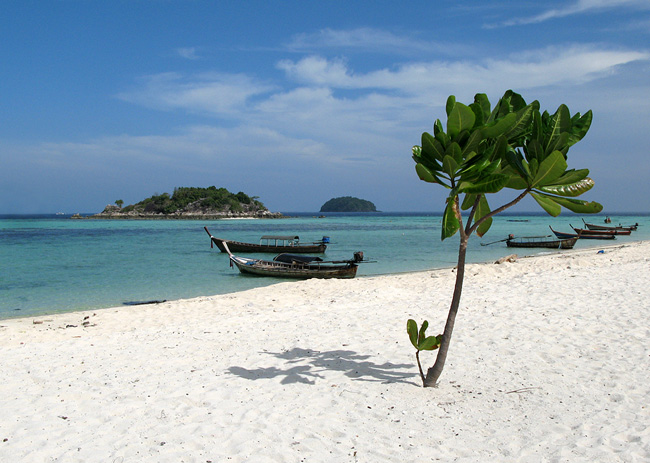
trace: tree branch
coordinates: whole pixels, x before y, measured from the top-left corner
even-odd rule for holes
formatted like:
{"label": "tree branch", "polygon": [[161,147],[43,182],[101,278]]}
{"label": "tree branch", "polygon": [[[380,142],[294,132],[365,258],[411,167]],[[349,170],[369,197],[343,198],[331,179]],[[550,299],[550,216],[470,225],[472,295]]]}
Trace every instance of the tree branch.
{"label": "tree branch", "polygon": [[482,196],[481,194],[478,194],[473,205],[469,215],[468,216],[468,221],[466,227],[465,232],[467,236],[471,235],[472,231],[471,230],[471,223],[475,216],[476,210]]}
{"label": "tree branch", "polygon": [[473,233],[484,221],[496,215],[513,206],[522,200],[531,190],[531,188],[528,188],[512,201],[492,211],[484,216],[476,222],[474,224],[469,230],[469,234]]}

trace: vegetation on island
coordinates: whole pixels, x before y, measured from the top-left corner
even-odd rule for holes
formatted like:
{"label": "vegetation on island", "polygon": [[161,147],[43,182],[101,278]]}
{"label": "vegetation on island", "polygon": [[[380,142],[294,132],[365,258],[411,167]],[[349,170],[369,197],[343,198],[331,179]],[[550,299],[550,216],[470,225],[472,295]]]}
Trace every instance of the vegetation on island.
{"label": "vegetation on island", "polygon": [[333,198],[329,200],[321,207],[320,212],[377,212],[375,205],[372,202],[354,197],[348,196],[343,197]]}
{"label": "vegetation on island", "polygon": [[249,196],[243,192],[231,193],[227,189],[211,186],[207,188],[185,187],[175,188],[172,195],[166,193],[156,194],[135,204],[122,207],[123,201],[118,199],[114,205],[108,205],[99,216],[163,216],[210,216],[273,215],[256,196]]}
{"label": "vegetation on island", "polygon": [[[416,173],[421,180],[440,185],[449,190],[442,221],[442,240],[459,233],[460,239],[455,287],[443,334],[436,336],[426,336],[428,321],[424,321],[419,330],[415,320],[407,320],[407,332],[416,352],[416,359],[424,387],[436,386],[444,367],[461,298],[468,241],[473,232],[482,237],[489,229],[494,216],[516,204],[529,194],[551,217],[559,216],[562,207],[577,213],[599,213],[603,207],[598,203],[574,199],[594,186],[587,169],[568,169],[567,158],[569,148],[585,136],[591,124],[592,112],[570,114],[568,107],[562,103],[553,115],[545,111],[541,114],[538,100],[527,104],[519,94],[508,90],[492,110],[486,94],[476,94],[473,103],[468,106],[456,101],[453,95],[448,98],[446,105],[447,123],[445,132],[439,119],[435,121],[432,134],[423,132],[420,146],[413,146],[412,152]],[[489,206],[487,196],[505,188],[521,191],[513,200],[493,210]],[[424,375],[419,358],[420,350],[438,350],[434,365]]]}

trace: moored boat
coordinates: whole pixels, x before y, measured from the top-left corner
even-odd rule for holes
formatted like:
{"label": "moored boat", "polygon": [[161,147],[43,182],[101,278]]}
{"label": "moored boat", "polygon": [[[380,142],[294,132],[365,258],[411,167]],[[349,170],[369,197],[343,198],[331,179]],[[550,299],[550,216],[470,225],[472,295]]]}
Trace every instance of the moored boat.
{"label": "moored boat", "polygon": [[588,230],[611,230],[632,231],[636,231],[638,227],[638,222],[633,225],[625,226],[621,225],[615,226],[611,226],[599,225],[585,222],[583,218],[582,220]]}
{"label": "moored boat", "polygon": [[516,238],[512,235],[509,235],[513,237],[506,240],[506,244],[508,247],[527,248],[572,249],[577,241],[578,237],[559,239],[547,239],[551,236],[541,237],[522,237]]}
{"label": "moored boat", "polygon": [[265,276],[281,278],[303,279],[316,278],[354,278],[357,272],[358,264],[363,261],[363,252],[354,252],[354,258],[349,260],[333,261],[323,261],[320,257],[299,255],[283,253],[276,256],[273,260],[255,259],[233,255],[230,251],[226,242],[225,247],[229,255],[230,263],[238,268],[241,273],[259,276]]}
{"label": "moored boat", "polygon": [[247,243],[219,238],[212,236],[207,227],[203,227],[211,239],[211,246],[216,245],[221,252],[227,252],[224,243],[226,243],[231,252],[248,252],[271,253],[324,253],[329,242],[329,237],[324,236],[320,241],[309,243],[300,243],[299,236],[293,235],[288,236],[284,235],[266,235],[262,236],[259,243]]}
{"label": "moored boat", "polygon": [[[614,239],[617,237],[613,234],[602,234],[584,235],[576,231],[576,233],[571,233],[559,232],[555,230],[549,226],[551,230],[558,238],[563,239],[577,238],[582,239]],[[578,229],[581,231],[583,229]]]}
{"label": "moored boat", "polygon": [[597,236],[620,235],[630,235],[632,231],[628,230],[595,230],[575,228],[571,224],[571,228],[583,238],[590,236]]}

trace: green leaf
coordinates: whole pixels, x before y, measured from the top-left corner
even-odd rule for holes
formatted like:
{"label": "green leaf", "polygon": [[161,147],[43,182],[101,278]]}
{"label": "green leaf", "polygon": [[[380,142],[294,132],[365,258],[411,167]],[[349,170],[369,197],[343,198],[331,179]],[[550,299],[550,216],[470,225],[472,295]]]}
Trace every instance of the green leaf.
{"label": "green leaf", "polygon": [[473,128],[477,128],[485,124],[485,119],[487,116],[483,111],[482,107],[479,103],[475,102],[471,104],[470,103],[469,107],[475,115],[475,120]]}
{"label": "green leaf", "polygon": [[425,340],[426,335],[426,331],[429,325],[427,320],[424,320],[419,331],[418,336],[418,349],[424,338]]}
{"label": "green leaf", "polygon": [[528,183],[523,179],[517,175],[511,175],[508,182],[505,187],[508,188],[518,190],[523,190],[527,188],[528,188]]}
{"label": "green leaf", "polygon": [[443,161],[442,168],[443,166],[443,171],[448,174],[450,178],[451,178],[455,177],[457,169],[458,169],[458,165],[452,156],[446,155],[445,154]]}
{"label": "green leaf", "polygon": [[515,113],[509,113],[504,117],[491,125],[487,126],[481,130],[485,138],[496,138],[501,135],[509,131],[517,122],[517,117]]}
{"label": "green leaf", "polygon": [[438,133],[445,131],[443,129],[443,127],[441,121],[438,119],[437,119],[434,124],[434,135],[437,139]]}
{"label": "green leaf", "polygon": [[477,156],[474,156],[471,160],[463,165],[464,166],[461,170],[460,173],[463,178],[469,180],[475,176],[481,175],[488,167],[492,165],[489,158]]}
{"label": "green leaf", "polygon": [[456,102],[455,96],[454,95],[450,95],[447,100],[446,105],[446,113],[449,118],[449,114],[450,115]]}
{"label": "green leaf", "polygon": [[435,336],[430,336],[426,338],[419,344],[419,350],[434,350],[440,347],[440,340]]}
{"label": "green leaf", "polygon": [[407,322],[407,332],[409,336],[409,338],[411,342],[416,349],[419,349],[418,344],[418,331],[417,324],[413,319],[409,319]]}
{"label": "green leaf", "polygon": [[579,196],[593,187],[595,183],[591,178],[586,178],[572,184],[556,185],[550,185],[537,188],[542,192],[565,197],[574,197]]}
{"label": "green leaf", "polygon": [[569,141],[569,146],[573,145],[579,141],[585,136],[589,129],[592,122],[593,116],[592,111],[588,110],[581,118],[578,112],[572,121],[571,133]]}
{"label": "green leaf", "polygon": [[582,169],[578,170],[572,169],[566,171],[561,177],[556,180],[556,185],[567,185],[579,182],[581,180],[585,179],[589,174],[589,169]]}
{"label": "green leaf", "polygon": [[567,168],[567,164],[565,159],[561,152],[557,151],[553,151],[549,156],[540,163],[536,174],[531,184],[533,187],[550,185],[563,175]]}
{"label": "green leaf", "polygon": [[554,141],[551,141],[546,148],[545,151],[546,154],[550,154],[554,151],[559,151],[565,154],[568,150],[569,144],[569,138],[570,134],[567,132],[565,132],[554,138]]}
{"label": "green leaf", "polygon": [[463,159],[468,159],[470,152],[478,152],[480,143],[483,139],[483,134],[481,130],[474,130],[470,135],[468,139],[462,148],[461,154]]}
{"label": "green leaf", "polygon": [[418,177],[423,181],[430,183],[436,183],[444,186],[448,188],[450,187],[444,183],[440,177],[439,177],[432,171],[423,164],[418,162],[415,167]]}
{"label": "green leaf", "polygon": [[479,194],[490,193],[495,193],[501,190],[508,182],[510,178],[509,176],[502,174],[492,174],[478,179],[473,182],[463,181],[459,184],[458,192],[465,193]]}
{"label": "green leaf", "polygon": [[543,139],[543,128],[542,117],[538,109],[534,112],[533,117],[531,129],[530,140],[535,140],[539,144],[541,148]]}
{"label": "green leaf", "polygon": [[421,137],[422,149],[423,153],[433,157],[441,163],[444,156],[444,150],[441,144],[435,137],[428,133],[424,132]]}
{"label": "green leaf", "polygon": [[518,174],[524,179],[528,180],[530,177],[530,172],[521,155],[514,151],[507,151],[505,157],[508,164]]}
{"label": "green leaf", "polygon": [[527,131],[530,130],[530,126],[535,108],[533,103],[522,108],[516,112],[516,122],[508,131],[504,133],[505,137],[509,140],[515,139]]}
{"label": "green leaf", "polygon": [[431,171],[437,175],[437,173],[442,171],[442,167],[438,161],[434,157],[429,154],[424,153],[421,147],[416,145],[412,149],[413,157],[412,155],[413,160],[417,163],[421,163]]}
{"label": "green leaf", "polygon": [[450,136],[443,131],[439,131],[435,133],[435,137],[439,142],[442,146],[444,150],[449,144],[450,140]]}
{"label": "green leaf", "polygon": [[471,208],[474,204],[476,199],[476,195],[474,194],[465,194],[461,207],[462,210],[467,210]]}
{"label": "green leaf", "polygon": [[451,143],[450,143],[445,152],[446,157],[447,156],[451,156],[455,161],[457,165],[459,165],[463,162],[461,149],[458,143],[457,142],[453,142]]}
{"label": "green leaf", "polygon": [[578,213],[590,214],[593,213],[598,213],[602,211],[603,207],[602,205],[596,202],[590,202],[568,198],[552,196],[546,194],[540,193],[540,196],[542,196],[546,199],[558,204],[573,212]]}
{"label": "green leaf", "polygon": [[447,125],[447,133],[452,139],[458,135],[463,130],[470,130],[474,125],[475,119],[475,115],[469,107],[461,103],[456,102],[448,116]]}
{"label": "green leaf", "polygon": [[518,111],[526,106],[526,102],[521,95],[511,90],[509,90],[504,94],[504,98],[508,98],[507,99],[513,111]]}
{"label": "green leaf", "polygon": [[460,223],[455,213],[453,205],[453,197],[449,197],[447,200],[447,204],[443,216],[442,224],[441,241],[452,236],[458,231],[460,227]]}
{"label": "green leaf", "polygon": [[571,126],[571,119],[569,110],[566,105],[562,104],[558,108],[555,114],[550,117],[547,135],[548,137],[546,141],[545,152],[549,153],[549,147],[556,145],[556,140],[561,134],[570,130]]}
{"label": "green leaf", "polygon": [[510,149],[508,142],[508,140],[502,135],[497,138],[495,143],[492,148],[490,159],[494,161],[495,160],[506,159],[506,154]]}
{"label": "green leaf", "polygon": [[530,194],[545,211],[551,216],[556,217],[561,213],[561,208],[559,204],[558,204],[548,196],[531,192]]}
{"label": "green leaf", "polygon": [[531,139],[524,147],[524,149],[527,161],[530,162],[533,158],[539,161],[544,159],[544,151],[539,141],[535,139]]}
{"label": "green leaf", "polygon": [[[485,195],[481,195],[478,206],[475,213],[474,221],[475,223],[479,220],[487,215],[491,212],[487,199]],[[488,218],[482,223],[481,223],[477,229],[477,236],[482,237],[489,230],[492,224],[492,218]]]}
{"label": "green leaf", "polygon": [[482,93],[477,93],[474,98],[474,102],[480,106],[482,110],[483,116],[483,121],[486,122],[491,112],[491,104],[486,94]]}

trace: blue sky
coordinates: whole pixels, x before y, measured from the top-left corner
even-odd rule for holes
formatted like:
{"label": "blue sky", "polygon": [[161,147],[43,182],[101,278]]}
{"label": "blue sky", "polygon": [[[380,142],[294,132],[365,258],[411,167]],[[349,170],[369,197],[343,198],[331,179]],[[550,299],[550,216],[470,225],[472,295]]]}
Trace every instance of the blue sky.
{"label": "blue sky", "polygon": [[[439,117],[444,120],[447,95],[470,104],[475,93],[487,93],[493,104],[510,88],[552,113],[563,102],[574,112],[594,111],[591,132],[569,152],[569,167],[590,169],[597,186],[583,197],[601,202],[607,212],[650,212],[650,4],[649,0],[504,1],[235,1],[151,1],[3,0],[0,11],[0,213],[95,212],[121,198],[127,205],[179,186],[219,186],[257,196],[273,211],[315,211],[331,197],[352,195],[372,201],[382,211],[441,211],[447,191],[417,180],[410,150]],[[537,211],[537,205],[529,199],[516,210]],[[498,198],[512,198],[512,190]]]}

